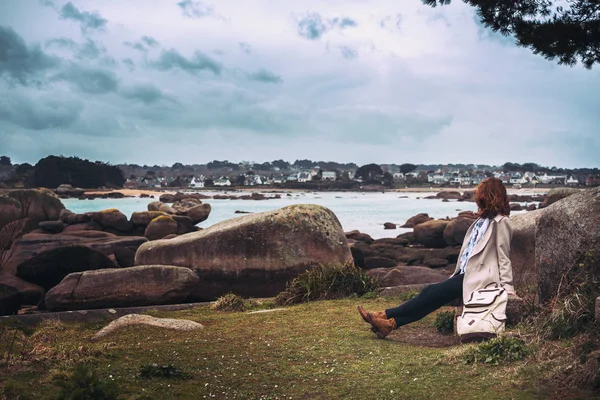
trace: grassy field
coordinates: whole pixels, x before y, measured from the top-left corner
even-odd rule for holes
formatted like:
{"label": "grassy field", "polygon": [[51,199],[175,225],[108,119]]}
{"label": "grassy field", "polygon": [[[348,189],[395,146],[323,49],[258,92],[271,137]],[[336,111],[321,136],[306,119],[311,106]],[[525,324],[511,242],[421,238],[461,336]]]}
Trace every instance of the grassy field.
{"label": "grassy field", "polygon": [[[461,354],[471,346],[458,345],[456,337],[440,335],[432,325],[434,316],[397,330],[387,340],[378,340],[356,313],[356,304],[377,310],[396,305],[397,301],[379,298],[371,300],[351,299],[315,302],[291,307],[281,311],[254,314],[216,312],[207,307],[152,315],[163,317],[189,319],[205,325],[203,330],[185,333],[145,327],[130,327],[97,342],[91,338],[106,323],[78,324],[46,323],[25,334],[18,331],[10,360],[6,361],[8,347],[14,336],[13,330],[2,327],[0,379],[4,399],[54,399],[60,390],[54,384],[55,379],[71,372],[76,365],[83,363],[94,366],[102,379],[113,380],[119,385],[122,399],[202,399],[206,398],[231,399],[507,399],[544,399],[552,397],[544,384],[547,371],[530,360],[497,366],[463,364]],[[189,375],[188,379],[139,378],[140,367],[151,363],[160,365],[171,364]]]}

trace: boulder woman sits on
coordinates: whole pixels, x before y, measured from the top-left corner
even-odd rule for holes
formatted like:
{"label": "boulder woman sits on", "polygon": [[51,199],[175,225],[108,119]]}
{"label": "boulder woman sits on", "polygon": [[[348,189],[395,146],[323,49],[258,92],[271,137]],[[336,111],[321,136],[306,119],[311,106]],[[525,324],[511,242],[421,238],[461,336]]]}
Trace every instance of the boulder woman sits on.
{"label": "boulder woman sits on", "polygon": [[488,178],[479,184],[475,193],[475,200],[478,207],[478,218],[467,231],[459,256],[455,271],[451,277],[444,281],[427,286],[419,295],[397,307],[377,312],[367,312],[360,304],[357,309],[364,321],[371,324],[373,332],[383,339],[400,326],[417,321],[451,301],[461,298],[465,305],[474,292],[495,284],[508,293],[514,294],[512,283],[512,268],[509,256],[512,231],[509,220],[510,209],[506,189],[501,180],[494,178]]}

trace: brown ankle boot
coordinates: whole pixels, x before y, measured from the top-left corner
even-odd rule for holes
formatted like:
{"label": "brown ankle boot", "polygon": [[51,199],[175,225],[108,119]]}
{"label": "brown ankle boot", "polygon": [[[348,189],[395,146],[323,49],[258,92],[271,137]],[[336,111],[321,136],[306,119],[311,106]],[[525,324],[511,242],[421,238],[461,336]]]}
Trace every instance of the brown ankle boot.
{"label": "brown ankle boot", "polygon": [[372,315],[368,314],[369,321],[372,326],[372,331],[377,334],[380,339],[383,339],[391,333],[391,331],[397,328],[395,320],[393,318],[387,319],[377,319],[372,317]]}
{"label": "brown ankle boot", "polygon": [[386,316],[385,311],[373,312],[368,312],[360,305],[357,307],[358,311],[362,318],[366,323],[370,323],[368,317],[369,313],[373,318],[378,319],[387,319],[387,314]]}

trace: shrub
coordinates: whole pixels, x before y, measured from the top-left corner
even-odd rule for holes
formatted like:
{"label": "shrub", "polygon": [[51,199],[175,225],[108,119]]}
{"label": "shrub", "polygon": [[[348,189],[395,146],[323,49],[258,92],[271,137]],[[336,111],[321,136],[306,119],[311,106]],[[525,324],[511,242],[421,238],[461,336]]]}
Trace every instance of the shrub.
{"label": "shrub", "polygon": [[595,333],[579,335],[575,338],[571,356],[569,360],[562,365],[554,375],[553,380],[557,383],[559,387],[574,389],[586,388],[596,392],[600,392],[600,339]]}
{"label": "shrub", "polygon": [[54,383],[62,389],[57,399],[66,400],[117,400],[120,390],[116,383],[111,381],[103,381],[99,379],[95,369],[85,365],[78,365],[71,374],[65,377],[56,378]]}
{"label": "shrub", "polygon": [[145,379],[159,378],[182,379],[189,379],[192,377],[188,374],[175,366],[171,364],[163,365],[159,365],[155,363],[143,365],[140,368],[139,377]]}
{"label": "shrub", "polygon": [[568,271],[563,278],[560,291],[547,309],[542,311],[536,318],[536,325],[538,333],[542,338],[552,340],[568,338],[591,329],[596,329],[597,325],[594,320],[596,298],[600,295],[600,258],[596,258],[592,250],[580,256],[575,266]]}
{"label": "shrub", "polygon": [[246,310],[246,306],[245,302],[243,298],[233,293],[228,293],[220,297],[216,301],[213,305],[212,308],[217,311],[238,312],[242,312]]}
{"label": "shrub", "polygon": [[455,310],[452,311],[443,311],[438,313],[434,322],[434,325],[438,332],[445,334],[454,334],[454,328]]}
{"label": "shrub", "polygon": [[342,298],[351,295],[355,295],[360,296],[368,292],[376,291],[378,285],[377,281],[374,279],[363,270],[355,266],[353,262],[347,262],[342,264],[320,264],[304,272],[288,283],[286,289],[276,297],[276,303],[280,305],[288,305],[317,300],[334,299]]}
{"label": "shrub", "polygon": [[528,356],[531,352],[529,348],[521,338],[517,337],[512,337],[502,336],[497,338],[481,343],[465,352],[463,360],[464,364],[469,364],[482,363],[496,365],[505,362],[509,362],[521,360]]}

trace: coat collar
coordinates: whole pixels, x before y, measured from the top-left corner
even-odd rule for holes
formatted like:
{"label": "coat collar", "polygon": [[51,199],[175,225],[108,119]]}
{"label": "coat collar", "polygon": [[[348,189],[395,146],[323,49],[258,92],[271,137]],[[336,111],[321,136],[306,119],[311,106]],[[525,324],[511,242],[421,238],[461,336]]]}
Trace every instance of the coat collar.
{"label": "coat collar", "polygon": [[[491,223],[493,222],[497,223],[505,217],[505,216],[499,214],[491,220],[489,226],[488,226],[484,235],[479,241],[476,245],[472,252],[470,257],[473,257],[484,249],[491,237],[492,231],[497,228]],[[474,225],[473,223],[471,230]]]}

